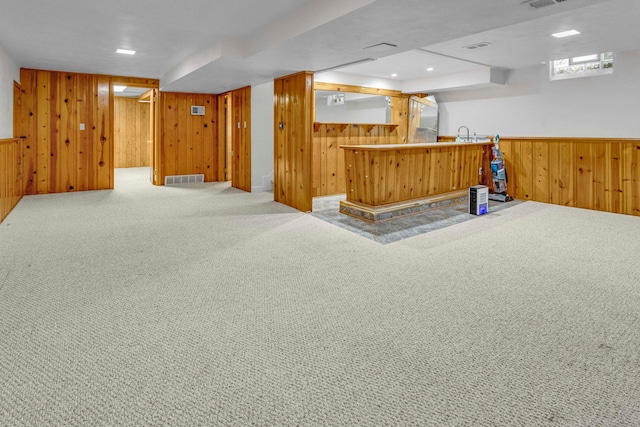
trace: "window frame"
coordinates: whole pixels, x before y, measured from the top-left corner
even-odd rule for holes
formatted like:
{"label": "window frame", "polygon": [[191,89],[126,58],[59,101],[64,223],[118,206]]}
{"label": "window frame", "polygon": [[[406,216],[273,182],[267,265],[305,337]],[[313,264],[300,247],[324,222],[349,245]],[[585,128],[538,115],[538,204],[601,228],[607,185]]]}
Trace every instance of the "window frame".
{"label": "window frame", "polygon": [[[599,53],[559,59],[550,61],[549,66],[549,80],[552,81],[595,76],[613,74],[613,65],[615,61],[615,55],[611,52],[602,52]],[[556,71],[560,68],[555,64],[561,61],[566,61],[567,65],[561,68],[568,70],[572,67],[580,67],[581,69],[570,72],[565,72],[559,73]],[[597,59],[593,60],[582,60],[576,61],[575,58],[582,58],[597,54]],[[598,66],[590,69],[588,67],[593,64]],[[605,64],[611,64],[608,66]]]}

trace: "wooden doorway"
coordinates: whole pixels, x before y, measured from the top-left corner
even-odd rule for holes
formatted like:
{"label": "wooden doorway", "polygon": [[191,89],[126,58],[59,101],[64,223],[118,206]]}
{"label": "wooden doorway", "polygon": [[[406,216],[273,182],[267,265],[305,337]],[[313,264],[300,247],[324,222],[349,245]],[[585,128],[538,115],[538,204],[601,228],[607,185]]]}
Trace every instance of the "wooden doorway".
{"label": "wooden doorway", "polygon": [[113,133],[114,137],[113,150],[114,168],[150,168],[149,180],[154,184],[155,158],[156,123],[157,110],[156,106],[157,94],[157,87],[150,85],[113,81],[111,88],[113,111]]}
{"label": "wooden doorway", "polygon": [[152,138],[151,130],[149,125],[151,116],[149,94],[150,90],[146,88],[137,89],[124,95],[116,92],[114,98],[114,168],[151,167],[149,143]]}

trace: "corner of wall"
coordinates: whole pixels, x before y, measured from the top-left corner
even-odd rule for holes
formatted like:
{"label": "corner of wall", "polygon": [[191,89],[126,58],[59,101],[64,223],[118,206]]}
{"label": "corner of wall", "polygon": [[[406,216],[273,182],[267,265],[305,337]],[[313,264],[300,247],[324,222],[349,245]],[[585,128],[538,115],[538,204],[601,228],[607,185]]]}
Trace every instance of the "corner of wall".
{"label": "corner of wall", "polygon": [[14,136],[13,121],[13,87],[14,81],[20,82],[20,69],[0,44],[0,138],[11,138]]}
{"label": "corner of wall", "polygon": [[274,174],[273,170],[272,170],[269,175],[263,176],[262,179],[261,185],[252,187],[252,192],[254,193],[265,192],[269,192],[273,191],[273,180]]}

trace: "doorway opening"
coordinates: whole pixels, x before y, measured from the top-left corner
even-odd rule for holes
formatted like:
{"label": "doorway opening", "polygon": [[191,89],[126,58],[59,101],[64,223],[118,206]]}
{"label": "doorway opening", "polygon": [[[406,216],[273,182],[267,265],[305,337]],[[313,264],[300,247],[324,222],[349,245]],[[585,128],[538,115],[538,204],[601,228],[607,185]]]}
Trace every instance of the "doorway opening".
{"label": "doorway opening", "polygon": [[139,176],[140,172],[136,174],[126,173],[131,172],[135,169],[143,169],[151,184],[153,180],[156,109],[155,104],[157,89],[153,87],[114,82],[112,86],[114,119],[113,127],[114,143],[113,164],[115,177],[119,178],[114,181],[114,185],[128,176]]}

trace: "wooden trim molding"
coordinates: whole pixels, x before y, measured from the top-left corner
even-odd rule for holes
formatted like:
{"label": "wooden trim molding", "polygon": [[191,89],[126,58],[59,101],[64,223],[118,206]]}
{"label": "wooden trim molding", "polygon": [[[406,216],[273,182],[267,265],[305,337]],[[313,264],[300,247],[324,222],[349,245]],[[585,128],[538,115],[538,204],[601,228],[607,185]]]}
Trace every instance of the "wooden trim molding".
{"label": "wooden trim molding", "polygon": [[384,89],[350,85],[330,83],[320,82],[314,81],[313,88],[315,90],[337,91],[342,92],[347,92],[367,94],[387,96],[404,96],[409,97],[409,95],[404,95],[401,91],[397,90]]}

